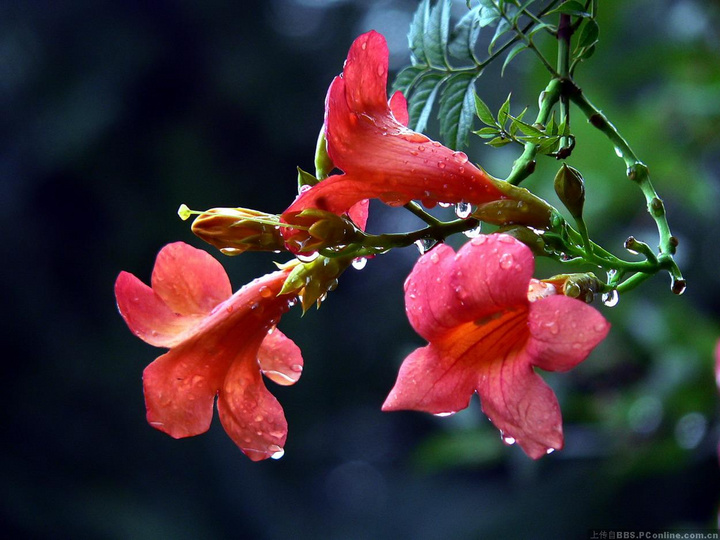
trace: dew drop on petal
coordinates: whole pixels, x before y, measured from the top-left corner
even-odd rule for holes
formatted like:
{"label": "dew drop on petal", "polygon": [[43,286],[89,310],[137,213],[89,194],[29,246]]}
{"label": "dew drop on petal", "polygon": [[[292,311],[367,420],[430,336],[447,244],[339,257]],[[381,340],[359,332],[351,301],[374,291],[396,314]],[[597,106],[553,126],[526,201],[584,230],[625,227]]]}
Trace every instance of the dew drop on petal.
{"label": "dew drop on petal", "polygon": [[432,263],[437,264],[439,261],[439,256],[436,251],[435,251],[430,254],[430,259]]}
{"label": "dew drop on petal", "polygon": [[308,191],[312,188],[312,186],[308,184],[304,184],[306,185],[302,185],[299,190],[299,193],[302,194]]}
{"label": "dew drop on petal", "polygon": [[440,161],[437,164],[438,168],[443,169],[447,166],[446,165],[444,162]]}
{"label": "dew drop on petal", "polygon": [[453,152],[453,157],[455,161],[461,164],[464,164],[468,162],[468,157],[464,152],[456,151],[458,152]]}
{"label": "dew drop on petal", "polygon": [[279,459],[283,457],[285,453],[284,449],[280,447],[277,445],[271,445],[267,447],[269,451],[273,452],[270,457],[275,460]]}
{"label": "dew drop on petal", "polygon": [[516,439],[510,436],[506,436],[503,434],[502,433],[501,438],[503,443],[507,445],[511,445],[515,444],[516,440]]}
{"label": "dew drop on petal", "polygon": [[455,208],[455,212],[458,218],[462,219],[466,219],[470,215],[472,211],[472,205],[465,202],[461,202],[456,204]]}
{"label": "dew drop on petal", "polygon": [[367,258],[363,257],[359,257],[354,259],[353,258],[352,264],[351,262],[353,268],[357,270],[361,270],[364,269],[367,263]]}
{"label": "dew drop on petal", "polygon": [[483,235],[481,235],[476,237],[471,240],[471,244],[474,246],[478,246],[483,244],[487,241],[487,236]]}
{"label": "dew drop on petal", "polygon": [[451,203],[443,202],[439,202],[438,205],[442,208],[449,208],[451,205]]}
{"label": "dew drop on petal", "polygon": [[546,454],[548,455],[553,453],[556,449],[554,448],[549,448],[546,450]]}
{"label": "dew drop on petal", "polygon": [[619,296],[617,290],[612,290],[602,294],[602,300],[603,304],[607,307],[613,307],[617,305],[619,301]]}
{"label": "dew drop on petal", "polygon": [[499,262],[500,268],[506,270],[510,269],[513,265],[514,264],[514,260],[512,254],[509,253],[505,253],[500,257]]}
{"label": "dew drop on petal", "polygon": [[447,417],[456,414],[456,411],[449,411],[445,412],[435,413],[434,416],[439,417]]}
{"label": "dew drop on petal", "polygon": [[259,292],[260,296],[267,299],[272,297],[273,296],[273,292],[270,288],[266,286],[262,286],[261,288],[260,286]]}

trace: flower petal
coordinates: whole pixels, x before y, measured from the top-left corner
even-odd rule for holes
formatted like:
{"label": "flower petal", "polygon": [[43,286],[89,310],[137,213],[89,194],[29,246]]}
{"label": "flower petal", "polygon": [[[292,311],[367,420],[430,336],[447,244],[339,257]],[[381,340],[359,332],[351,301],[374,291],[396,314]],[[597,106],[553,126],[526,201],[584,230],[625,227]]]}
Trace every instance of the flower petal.
{"label": "flower petal", "polygon": [[221,422],[225,430],[238,447],[253,461],[263,460],[281,453],[287,437],[287,424],[282,408],[276,399],[265,386],[254,358],[246,355],[236,360],[228,371],[218,399],[218,409]]}
{"label": "flower petal", "polygon": [[397,121],[404,126],[407,126],[409,122],[409,115],[408,111],[407,100],[401,91],[397,91],[391,96],[389,103],[392,114]]}
{"label": "flower petal", "polygon": [[448,284],[449,277],[453,275],[455,263],[455,252],[451,247],[445,244],[439,244],[419,258],[405,282],[405,297],[406,313],[409,321],[418,334],[427,340],[431,341],[442,336],[450,329],[458,323],[454,315],[455,299],[454,291]]}
{"label": "flower petal", "polygon": [[511,307],[527,305],[528,284],[534,268],[533,254],[526,246],[509,235],[494,234],[478,236],[466,244],[455,255],[451,248],[444,244],[438,245],[420,258],[405,283],[405,298],[407,315],[412,327],[429,342],[442,336],[450,329],[462,323],[487,317]]}
{"label": "flower petal", "polygon": [[532,369],[528,355],[523,349],[515,348],[506,354],[502,360],[483,365],[478,387],[483,411],[500,431],[504,440],[509,443],[514,439],[527,455],[537,460],[550,451],[561,449],[563,445],[562,422],[559,405],[553,392]]}
{"label": "flower petal", "polygon": [[478,235],[459,250],[455,258],[455,272],[451,275],[458,301],[453,307],[456,312],[456,318],[463,322],[482,318],[511,307],[527,305],[528,286],[534,269],[534,259],[532,253],[528,247],[513,237],[505,234]]}
{"label": "flower petal", "polygon": [[475,391],[476,379],[474,366],[464,364],[431,343],[427,347],[418,348],[405,359],[400,369],[396,383],[382,406],[382,411],[409,410],[417,410],[434,414],[453,413],[467,407],[470,399]]}
{"label": "flower petal", "polygon": [[221,264],[207,252],[197,249],[182,242],[176,242],[163,247],[158,254],[152,275],[152,287],[156,294],[167,304],[170,309],[182,315],[208,314],[217,305],[231,296],[232,290],[227,274]]}
{"label": "flower petal", "polygon": [[189,330],[195,327],[200,322],[200,318],[191,316],[183,316],[173,312],[155,292],[132,274],[125,272],[120,272],[115,284],[115,294],[119,311],[132,332],[146,342],[152,345],[160,347],[173,347],[185,339]]}
{"label": "flower petal", "polygon": [[596,309],[579,300],[563,296],[551,296],[539,300],[530,304],[530,309],[528,325],[532,336],[528,344],[528,352],[533,359],[533,364],[547,371],[565,371],[571,369],[586,358],[589,354],[608,334],[610,325]]}
{"label": "flower petal", "polygon": [[363,199],[352,206],[348,211],[348,215],[355,225],[359,228],[364,231],[366,228],[369,212],[369,199]]}
{"label": "flower petal", "polygon": [[303,365],[303,360],[300,349],[293,341],[275,328],[264,339],[258,353],[258,363],[263,374],[277,384],[285,386],[293,384],[298,381],[302,373]]}
{"label": "flower petal", "polygon": [[213,413],[213,406],[217,390],[220,386],[233,356],[216,355],[212,349],[208,349],[201,341],[195,340],[172,349],[147,366],[143,373],[143,383],[148,423],[175,438],[189,437],[204,433],[210,426]]}

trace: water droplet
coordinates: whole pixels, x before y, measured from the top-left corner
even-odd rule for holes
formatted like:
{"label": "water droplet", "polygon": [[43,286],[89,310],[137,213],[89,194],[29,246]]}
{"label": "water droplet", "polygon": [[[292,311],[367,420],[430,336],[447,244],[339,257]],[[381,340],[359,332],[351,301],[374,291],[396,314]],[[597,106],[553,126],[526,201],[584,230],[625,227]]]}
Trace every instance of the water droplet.
{"label": "water droplet", "polygon": [[471,238],[475,238],[479,236],[482,232],[482,223],[480,223],[474,228],[463,232],[463,233],[466,237]]}
{"label": "water droplet", "polygon": [[612,290],[602,294],[602,300],[603,304],[607,307],[613,307],[617,305],[619,301],[619,295],[616,289]]}
{"label": "water droplet", "polygon": [[465,202],[461,202],[456,204],[455,208],[455,212],[458,218],[462,219],[466,219],[470,215],[472,211],[472,205]]}
{"label": "water droplet", "polygon": [[367,263],[367,258],[363,257],[359,257],[354,259],[353,258],[352,264],[351,262],[353,268],[357,270],[363,270],[365,267]]}
{"label": "water droplet", "polygon": [[275,460],[279,459],[283,457],[285,453],[284,449],[280,447],[277,445],[271,445],[267,447],[270,452],[273,452],[270,457]]}
{"label": "water droplet", "polygon": [[433,251],[430,255],[430,259],[432,263],[437,264],[439,261],[439,256],[437,252],[438,251]]}
{"label": "water droplet", "polygon": [[674,294],[681,295],[685,292],[687,285],[686,279],[676,279],[673,275],[671,283],[671,289]]}
{"label": "water droplet", "polygon": [[451,203],[443,202],[439,202],[438,205],[442,208],[449,208],[451,205]]}
{"label": "water droplet", "polygon": [[361,49],[364,50],[366,50],[367,46],[367,41],[364,41],[361,45]]}
{"label": "water droplet", "polygon": [[298,260],[304,263],[308,263],[314,261],[319,256],[319,252],[311,252],[313,253],[303,254],[297,254],[296,256]]}
{"label": "water droplet", "polygon": [[431,239],[420,239],[415,242],[415,246],[416,246],[421,256],[428,251],[436,244],[435,240]]}
{"label": "water droplet", "polygon": [[220,248],[221,253],[225,254],[223,255],[234,256],[240,254],[244,251],[244,250],[236,248]]}
{"label": "water droplet", "polygon": [[300,364],[295,364],[290,367],[291,371],[298,372],[298,373],[303,371],[303,366]]}
{"label": "water droplet", "polygon": [[549,448],[546,450],[546,454],[548,455],[553,453],[556,449],[554,448]]}
{"label": "water droplet", "polygon": [[456,151],[458,152],[453,152],[453,157],[455,161],[461,164],[464,164],[468,162],[468,157],[464,152]]}
{"label": "water droplet", "polygon": [[501,435],[502,441],[504,444],[508,445],[512,445],[516,443],[516,439],[510,436]]}
{"label": "water droplet", "polygon": [[426,150],[425,146],[421,145],[420,144],[417,148],[419,152],[424,152]]}
{"label": "water droplet", "polygon": [[255,421],[258,422],[262,422],[264,419],[265,418],[261,415],[257,415],[255,418]]}
{"label": "water droplet", "polygon": [[377,72],[378,76],[382,77],[385,73],[385,69],[383,65],[378,65],[377,68]]}
{"label": "water droplet", "polygon": [[622,151],[619,147],[614,147],[615,152],[618,157],[623,158],[623,154],[624,155]]}
{"label": "water droplet", "polygon": [[439,417],[446,417],[454,415],[457,412],[455,411],[447,411],[449,412],[445,412],[435,413],[434,416]]}
{"label": "water droplet", "polygon": [[447,166],[446,165],[444,162],[440,161],[437,164],[438,168],[443,169]]}
{"label": "water droplet", "polygon": [[272,297],[273,296],[273,292],[270,288],[266,286],[262,286],[261,288],[260,286],[259,292],[260,296],[267,299]]}
{"label": "water droplet", "polygon": [[512,254],[508,253],[505,253],[500,257],[499,262],[500,268],[506,270],[510,269],[513,265],[514,264],[514,260]]}
{"label": "water droplet", "polygon": [[476,246],[477,246],[481,245],[485,243],[487,239],[487,235],[481,235],[471,240],[471,245]]}
{"label": "water droplet", "polygon": [[302,185],[299,190],[299,194],[302,194],[308,191],[312,188],[312,186],[308,184],[304,184],[306,185]]}

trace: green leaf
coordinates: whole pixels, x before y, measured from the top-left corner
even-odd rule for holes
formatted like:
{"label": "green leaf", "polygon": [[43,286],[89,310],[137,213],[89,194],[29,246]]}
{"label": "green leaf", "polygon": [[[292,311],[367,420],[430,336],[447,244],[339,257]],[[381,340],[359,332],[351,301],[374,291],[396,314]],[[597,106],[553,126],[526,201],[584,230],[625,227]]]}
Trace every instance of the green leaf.
{"label": "green leaf", "polygon": [[411,53],[411,59],[412,63],[429,64],[425,53],[424,38],[426,23],[429,13],[429,0],[422,0],[412,19],[408,35],[409,46]]}
{"label": "green leaf", "polygon": [[589,47],[582,50],[579,55],[578,58],[582,60],[585,60],[591,57],[594,53],[596,49],[596,45],[593,45]]}
{"label": "green leaf", "polygon": [[509,115],[507,116],[511,119],[511,123],[510,132],[512,133],[513,127],[520,130],[524,134],[530,136],[544,137],[545,133],[541,130],[529,124],[524,122],[520,119],[516,117],[514,118]]}
{"label": "green leaf", "polygon": [[498,148],[506,145],[512,142],[512,140],[508,138],[502,137],[497,137],[493,139],[486,143],[487,144],[493,147]]}
{"label": "green leaf", "polygon": [[477,6],[464,15],[456,25],[453,30],[448,47],[448,51],[452,57],[456,58],[461,61],[475,64],[479,63],[474,51],[480,32],[481,27],[479,17],[481,7]]}
{"label": "green leaf", "polygon": [[410,97],[408,109],[410,119],[409,126],[416,131],[421,132],[425,130],[433,106],[439,89],[445,80],[445,76],[442,73],[430,72],[423,75],[416,84],[414,91]]}
{"label": "green leaf", "polygon": [[511,136],[514,136],[517,131],[517,130],[522,119],[528,110],[527,106],[517,117],[516,116],[510,126],[509,131],[508,131]]}
{"label": "green leaf", "polygon": [[424,31],[423,39],[425,55],[429,65],[442,69],[448,67],[446,52],[449,36],[450,11],[452,4],[452,0],[439,0],[435,6],[430,11],[426,23]]}
{"label": "green leaf", "polygon": [[478,20],[478,24],[482,27],[489,26],[493,24],[500,18],[500,14],[495,6],[490,7],[488,6],[479,6],[480,10]]}
{"label": "green leaf", "polygon": [[559,144],[560,136],[552,136],[554,137],[549,137],[539,144],[538,153],[543,154],[547,154],[556,151]]}
{"label": "green leaf", "polygon": [[444,90],[440,98],[440,105],[438,115],[440,122],[440,134],[444,143],[452,149],[459,150],[466,146],[469,133],[472,127],[474,118],[474,85],[477,75],[470,73],[458,73],[448,78],[445,84]]}
{"label": "green leaf", "polygon": [[499,136],[500,132],[499,128],[489,127],[485,127],[478,130],[471,132],[482,138],[491,138]]}
{"label": "green leaf", "polygon": [[537,33],[542,30],[547,29],[553,33],[557,30],[555,26],[551,24],[545,23],[540,23],[532,27],[532,29],[528,31],[527,36],[529,38],[533,37]]}
{"label": "green leaf", "polygon": [[554,110],[545,128],[545,133],[548,135],[556,135],[558,134],[558,130],[557,125],[555,119],[555,115]]}
{"label": "green leaf", "polygon": [[508,119],[509,113],[511,94],[509,94],[505,102],[501,106],[498,112],[497,119],[499,127],[504,127]]}
{"label": "green leaf", "polygon": [[489,126],[496,126],[498,125],[492,113],[489,108],[481,98],[477,94],[476,93],[474,97],[476,114],[483,123]]}
{"label": "green leaf", "polygon": [[560,5],[554,9],[546,13],[546,15],[554,13],[558,13],[570,15],[580,17],[591,17],[591,14],[586,11],[584,5],[580,2],[576,0],[568,0]]}
{"label": "green leaf", "polygon": [[520,42],[513,46],[507,55],[501,69],[501,78],[504,74],[504,71],[506,67],[510,62],[516,56],[527,48],[525,43]]}
{"label": "green leaf", "polygon": [[499,21],[494,35],[488,47],[488,53],[492,54],[494,48],[499,38],[506,33],[511,29],[511,25],[506,19],[502,18]]}
{"label": "green leaf", "polygon": [[400,90],[405,96],[409,95],[412,89],[421,75],[427,68],[427,66],[421,65],[417,65],[413,66],[409,66],[405,68],[398,73],[392,86],[393,92]]}
{"label": "green leaf", "polygon": [[599,27],[597,22],[593,19],[587,19],[584,24],[581,30],[578,38],[577,47],[578,49],[592,46],[597,42],[599,34]]}

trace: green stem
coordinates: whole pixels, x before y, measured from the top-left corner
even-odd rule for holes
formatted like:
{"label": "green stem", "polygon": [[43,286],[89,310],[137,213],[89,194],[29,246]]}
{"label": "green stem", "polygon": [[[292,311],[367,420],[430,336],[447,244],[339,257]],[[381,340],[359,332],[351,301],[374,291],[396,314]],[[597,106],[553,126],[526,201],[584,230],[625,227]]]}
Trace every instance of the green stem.
{"label": "green stem", "polygon": [[427,224],[431,226],[440,226],[443,222],[437,219],[433,216],[425,211],[419,204],[414,201],[412,201],[404,205],[404,209],[405,208],[423,221]]}
{"label": "green stem", "polygon": [[[558,45],[558,54],[557,67],[561,78],[568,78],[570,73],[570,45],[573,29],[571,25],[571,19],[569,15],[561,14],[557,33]],[[570,125],[570,113],[568,96],[561,92],[560,101],[560,110],[561,122],[568,126]],[[562,136],[559,145],[561,149],[570,147],[570,142],[568,137]]]}
{"label": "green stem", "polygon": [[[529,142],[524,143],[524,150],[521,156],[514,162],[513,167],[506,181],[511,184],[518,185],[534,171],[535,165],[535,159],[540,145]],[[544,126],[548,121],[553,108],[560,98],[561,92],[561,85],[559,79],[552,79],[541,94],[540,103],[540,108],[535,123],[540,124]]]}
{"label": "green stem", "polygon": [[639,160],[627,142],[604,114],[587,99],[581,89],[570,80],[566,79],[563,84],[563,90],[585,115],[590,123],[604,134],[614,146],[616,154],[624,161],[628,178],[638,184],[645,198],[648,211],[655,222],[658,230],[660,239],[659,246],[658,267],[669,271],[674,281],[683,279],[680,271],[673,258],[678,241],[672,236],[667,219],[664,205],[651,183],[647,166]]}

